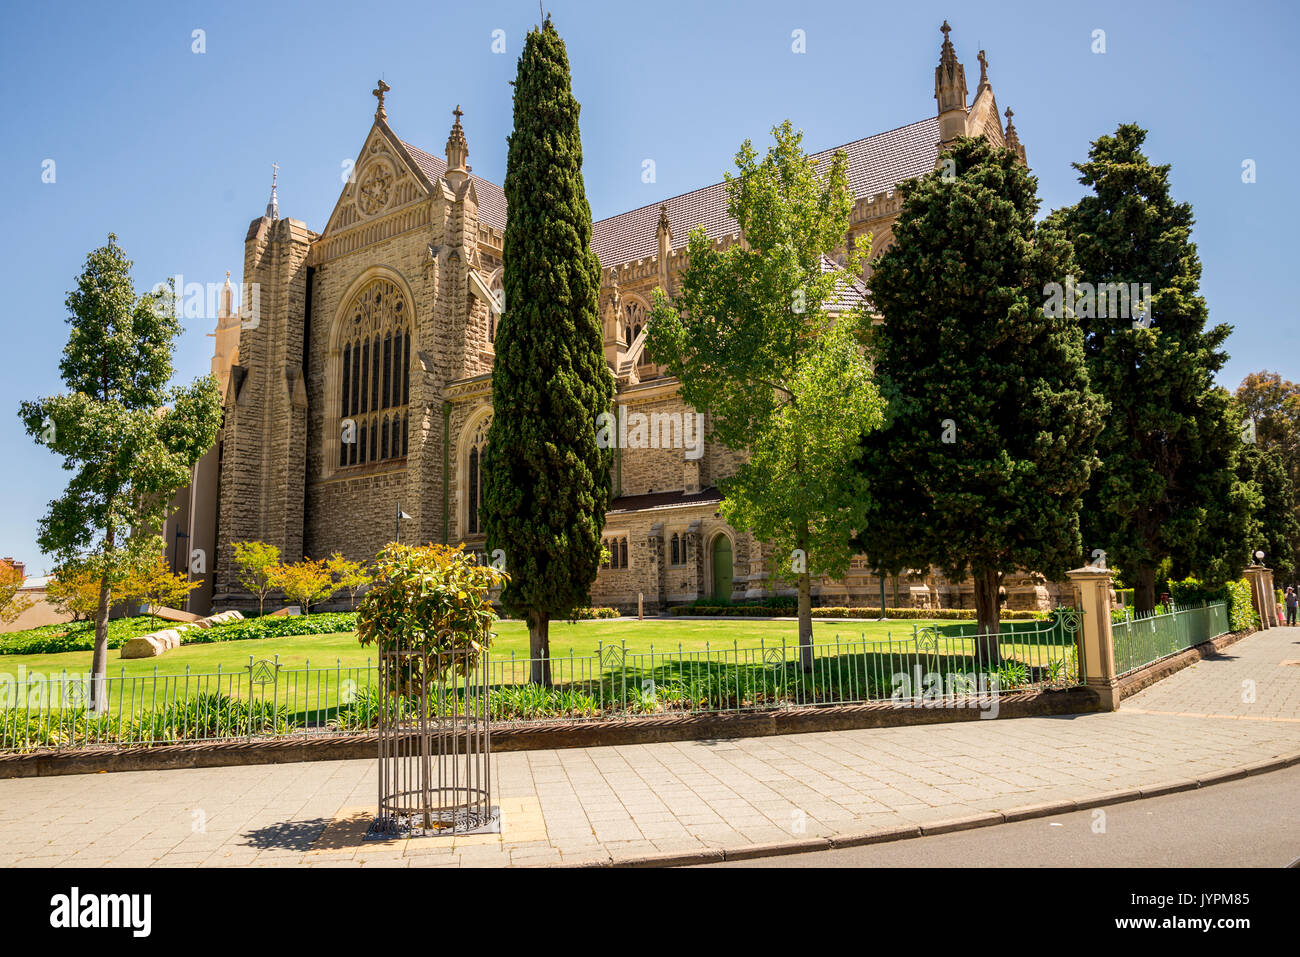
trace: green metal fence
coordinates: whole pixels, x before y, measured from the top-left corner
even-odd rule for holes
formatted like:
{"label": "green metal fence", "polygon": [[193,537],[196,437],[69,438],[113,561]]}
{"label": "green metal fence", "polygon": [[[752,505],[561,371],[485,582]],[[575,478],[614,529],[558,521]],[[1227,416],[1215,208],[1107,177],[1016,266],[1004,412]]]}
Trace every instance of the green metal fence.
{"label": "green metal fence", "polygon": [[1167,612],[1134,618],[1126,609],[1121,617],[1112,622],[1116,674],[1122,676],[1164,658],[1229,632],[1229,617],[1226,603],[1203,604],[1199,607],[1173,608]]}
{"label": "green metal fence", "polygon": [[[991,639],[951,625],[916,626],[881,641],[848,634],[813,645],[807,662],[796,640],[708,648],[702,651],[628,651],[625,645],[602,645],[593,656],[551,655],[551,686],[530,684],[532,658],[491,654],[487,663],[490,719],[502,723],[735,712],[818,705],[887,702],[901,706],[972,705],[1005,691],[1078,685],[1077,611],[1062,607],[1047,621],[1023,622]],[[380,714],[377,667],[285,668],[276,660],[250,659],[245,667],[212,673],[107,677],[107,714],[87,713],[89,678],[85,675],[0,675],[0,752],[246,740],[304,735],[365,733],[375,728]]]}

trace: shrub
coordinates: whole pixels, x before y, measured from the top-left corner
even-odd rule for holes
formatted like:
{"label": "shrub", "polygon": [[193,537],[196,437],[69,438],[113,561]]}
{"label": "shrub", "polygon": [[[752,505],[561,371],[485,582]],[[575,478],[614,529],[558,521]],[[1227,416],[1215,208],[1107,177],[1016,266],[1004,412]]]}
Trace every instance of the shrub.
{"label": "shrub", "polygon": [[1258,615],[1254,609],[1249,581],[1243,579],[1228,582],[1216,588],[1209,588],[1199,579],[1189,577],[1181,581],[1171,583],[1171,596],[1177,605],[1198,605],[1204,602],[1208,603],[1227,602],[1231,632],[1237,632],[1259,627]]}
{"label": "shrub", "polygon": [[567,621],[576,621],[606,619],[614,619],[622,616],[617,609],[608,607],[587,607],[573,610],[567,617]]}
{"label": "shrub", "polygon": [[[92,650],[94,646],[95,632],[93,621],[82,621],[48,625],[0,635],[0,655],[29,654],[51,654]],[[150,615],[110,620],[108,624],[108,648],[115,649],[131,638],[157,631],[158,620]],[[187,635],[201,633],[197,628],[183,633]]]}
{"label": "shrub", "polygon": [[[461,547],[431,545],[418,548],[391,542],[377,557],[375,582],[362,598],[357,617],[357,637],[362,645],[376,644],[381,654],[381,679],[386,689],[402,695],[432,678],[442,681],[451,668],[464,676],[491,642],[491,626],[497,617],[490,603],[490,591],[506,579],[505,573],[481,564]],[[440,673],[429,676],[424,669],[437,668]]]}
{"label": "shrub", "polygon": [[183,642],[196,644],[255,639],[280,638],[307,635],[319,635],[350,632],[356,629],[356,613],[319,613],[311,616],[266,616],[218,625],[205,629],[192,629],[183,633]]}

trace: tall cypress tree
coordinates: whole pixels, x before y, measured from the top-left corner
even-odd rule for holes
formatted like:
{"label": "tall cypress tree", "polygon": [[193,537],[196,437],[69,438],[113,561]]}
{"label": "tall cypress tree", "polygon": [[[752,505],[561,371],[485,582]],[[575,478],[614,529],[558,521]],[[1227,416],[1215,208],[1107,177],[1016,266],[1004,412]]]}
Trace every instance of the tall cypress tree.
{"label": "tall cypress tree", "polygon": [[1134,580],[1136,609],[1149,612],[1155,605],[1156,566],[1171,557],[1176,574],[1196,574],[1215,582],[1237,575],[1250,549],[1247,537],[1253,496],[1236,473],[1241,427],[1227,392],[1213,383],[1228,356],[1221,349],[1231,330],[1225,323],[1209,327],[1207,305],[1198,292],[1201,264],[1190,236],[1194,218],[1189,204],[1172,201],[1168,165],[1152,165],[1140,148],[1147,133],[1135,124],[1125,124],[1092,144],[1088,161],[1074,166],[1093,193],[1051,216],[1073,243],[1080,285],[1150,284],[1150,302],[1125,310],[1081,297],[1075,308],[1084,332],[1090,380],[1112,407],[1098,441],[1099,466],[1086,499],[1085,546],[1101,549]]}
{"label": "tall cypress tree", "polygon": [[[882,255],[868,284],[882,320],[871,340],[879,385],[889,404],[884,429],[867,436],[862,466],[870,488],[868,514],[859,539],[873,566],[884,568],[940,566],[951,578],[973,577],[980,632],[996,637],[999,627],[999,591],[1004,574],[1022,568],[1057,578],[1080,554],[1079,508],[1094,460],[1094,443],[1105,404],[1089,388],[1079,329],[1069,313],[1044,310],[1044,287],[1067,276],[1072,262],[1069,243],[1054,229],[1035,225],[1036,181],[1013,153],[980,139],[960,138],[948,154],[957,172],[939,171],[902,185],[903,206],[894,228],[896,243]],[[977,650],[986,663],[997,659],[997,638],[991,637]]]}
{"label": "tall cypress tree", "polygon": [[567,49],[548,18],[526,38],[514,84],[514,130],[509,138],[505,190],[509,211],[503,249],[505,307],[495,344],[492,421],[485,460],[484,523],[489,551],[503,550],[510,579],[501,596],[505,608],[529,622],[533,682],[550,685],[548,621],[588,602],[600,561],[602,528],[609,499],[612,452],[596,445],[596,417],[610,408],[614,384],[604,356],[599,310],[600,263],[591,248],[592,222],[582,176],[579,105],[572,94]]}

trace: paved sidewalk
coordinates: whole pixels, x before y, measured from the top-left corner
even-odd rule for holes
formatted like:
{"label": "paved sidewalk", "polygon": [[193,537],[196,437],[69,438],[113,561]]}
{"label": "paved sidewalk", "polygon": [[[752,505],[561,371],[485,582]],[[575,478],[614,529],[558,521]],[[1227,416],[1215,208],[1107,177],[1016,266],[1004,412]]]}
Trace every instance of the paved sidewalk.
{"label": "paved sidewalk", "polygon": [[1300,663],[1300,628],[1277,628],[1246,639],[1127,700],[1118,713],[1000,720],[743,739],[499,754],[493,759],[504,828],[502,835],[364,843],[359,839],[375,810],[375,761],[365,760],[0,780],[0,865],[432,866],[606,863],[663,854],[691,854],[824,839],[862,839],[869,832],[1008,813],[1038,805],[1089,801],[1212,776],[1300,751]]}

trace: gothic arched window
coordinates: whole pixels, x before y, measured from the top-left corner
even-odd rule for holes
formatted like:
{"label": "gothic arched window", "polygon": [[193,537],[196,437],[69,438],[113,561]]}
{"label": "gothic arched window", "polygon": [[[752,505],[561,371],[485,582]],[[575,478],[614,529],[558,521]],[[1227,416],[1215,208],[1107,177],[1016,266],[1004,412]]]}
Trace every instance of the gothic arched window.
{"label": "gothic arched window", "polygon": [[487,416],[476,427],[470,440],[466,470],[467,495],[466,500],[466,534],[474,535],[482,533],[481,510],[483,503],[484,481],[484,457],[486,449],[488,433],[491,423],[491,416]]}
{"label": "gothic arched window", "polygon": [[[628,299],[623,308],[626,345],[630,348],[646,327],[648,320],[648,315],[646,305],[636,299]],[[637,363],[639,371],[654,366],[647,349],[643,348]]]}
{"label": "gothic arched window", "polygon": [[630,347],[635,341],[646,324],[646,312],[643,304],[635,300],[628,300],[624,306],[624,315],[626,344]]}
{"label": "gothic arched window", "polygon": [[367,284],[356,294],[343,316],[341,359],[341,431],[339,463],[340,468],[405,457],[409,444],[408,428],[409,378],[411,351],[410,313],[404,296],[391,280],[379,278]]}
{"label": "gothic arched window", "polygon": [[675,566],[683,563],[683,557],[681,547],[682,543],[679,535],[675,532],[671,538],[671,560],[670,564]]}

